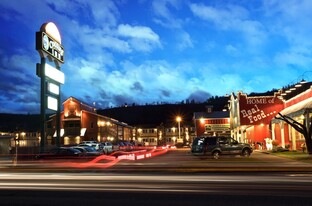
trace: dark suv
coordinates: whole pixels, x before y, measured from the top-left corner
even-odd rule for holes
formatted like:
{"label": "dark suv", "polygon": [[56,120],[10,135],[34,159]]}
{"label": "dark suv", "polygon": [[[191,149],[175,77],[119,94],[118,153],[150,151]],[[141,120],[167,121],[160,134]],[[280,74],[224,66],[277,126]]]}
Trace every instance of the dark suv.
{"label": "dark suv", "polygon": [[218,137],[215,136],[211,137],[196,137],[192,143],[191,152],[194,155],[212,155],[214,159],[219,159],[220,155],[239,155],[247,157],[249,157],[252,152],[252,147],[248,144],[243,143],[239,143],[239,142],[230,137]]}

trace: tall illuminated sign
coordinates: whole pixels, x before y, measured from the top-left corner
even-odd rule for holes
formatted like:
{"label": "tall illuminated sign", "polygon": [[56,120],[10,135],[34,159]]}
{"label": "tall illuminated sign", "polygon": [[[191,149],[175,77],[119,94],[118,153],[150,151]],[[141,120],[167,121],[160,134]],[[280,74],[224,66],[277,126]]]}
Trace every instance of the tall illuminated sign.
{"label": "tall illuminated sign", "polygon": [[[55,24],[51,22],[48,23],[45,23],[41,26],[40,31],[36,32],[36,50],[38,51],[41,58],[41,63],[37,65],[37,74],[41,79],[41,133],[40,152],[44,152],[46,133],[45,128],[46,114],[46,110],[48,109],[56,112],[56,130],[57,136],[55,142],[57,146],[60,146],[60,85],[65,83],[65,76],[63,72],[59,69],[64,62],[64,48],[61,43],[61,36],[59,31]],[[48,59],[50,63],[49,65],[46,61]],[[54,66],[50,64],[54,62]]]}

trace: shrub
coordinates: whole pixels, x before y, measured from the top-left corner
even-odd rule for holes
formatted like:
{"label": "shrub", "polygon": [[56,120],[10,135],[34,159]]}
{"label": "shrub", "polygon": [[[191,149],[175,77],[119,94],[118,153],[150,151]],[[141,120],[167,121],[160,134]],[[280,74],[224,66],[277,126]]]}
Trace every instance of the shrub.
{"label": "shrub", "polygon": [[273,140],[272,143],[273,147],[277,147],[279,144],[278,140]]}

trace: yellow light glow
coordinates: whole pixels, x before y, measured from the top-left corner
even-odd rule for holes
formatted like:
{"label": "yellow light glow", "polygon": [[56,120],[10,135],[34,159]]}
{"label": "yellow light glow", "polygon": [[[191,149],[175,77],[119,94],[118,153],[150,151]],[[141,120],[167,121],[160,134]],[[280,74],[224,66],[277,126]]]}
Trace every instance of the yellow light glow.
{"label": "yellow light glow", "polygon": [[179,116],[177,116],[176,119],[177,122],[181,122],[182,120],[183,119]]}
{"label": "yellow light glow", "polygon": [[50,22],[46,24],[45,27],[45,32],[52,37],[59,43],[61,44],[61,36],[58,29],[54,23],[52,22]]}
{"label": "yellow light glow", "polygon": [[205,122],[204,118],[200,118],[200,123],[204,124]]}
{"label": "yellow light glow", "polygon": [[76,136],[75,139],[75,143],[78,144],[81,142],[81,137],[80,136]]}

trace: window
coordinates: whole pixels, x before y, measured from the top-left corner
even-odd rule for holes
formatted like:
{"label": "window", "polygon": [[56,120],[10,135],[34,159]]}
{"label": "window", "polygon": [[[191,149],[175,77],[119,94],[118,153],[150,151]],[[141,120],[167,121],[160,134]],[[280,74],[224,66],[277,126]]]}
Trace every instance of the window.
{"label": "window", "polygon": [[216,138],[213,137],[209,138],[210,137],[206,138],[206,141],[208,145],[216,145]]}

